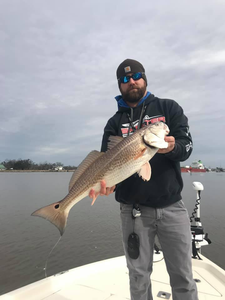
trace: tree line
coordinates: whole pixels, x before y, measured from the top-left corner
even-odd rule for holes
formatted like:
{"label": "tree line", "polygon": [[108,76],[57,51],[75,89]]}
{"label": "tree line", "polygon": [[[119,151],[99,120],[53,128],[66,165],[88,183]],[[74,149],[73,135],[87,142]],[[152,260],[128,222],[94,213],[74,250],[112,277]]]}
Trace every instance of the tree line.
{"label": "tree line", "polygon": [[29,159],[22,159],[14,160],[16,159],[11,160],[7,159],[7,160],[1,162],[2,166],[3,164],[7,170],[13,169],[14,170],[55,170],[55,168],[59,167],[63,167],[64,170],[73,170],[77,168],[74,166],[64,166],[61,162],[51,163],[47,162],[43,162],[38,164]]}

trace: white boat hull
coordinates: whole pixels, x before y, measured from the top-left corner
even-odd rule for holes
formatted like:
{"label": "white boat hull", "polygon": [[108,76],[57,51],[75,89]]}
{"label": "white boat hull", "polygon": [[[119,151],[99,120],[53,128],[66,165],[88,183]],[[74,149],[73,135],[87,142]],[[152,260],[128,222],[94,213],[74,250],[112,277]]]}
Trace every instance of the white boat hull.
{"label": "white boat hull", "polygon": [[[59,300],[108,300],[121,300],[130,299],[129,290],[129,283],[128,272],[126,265],[125,256],[114,258],[90,264],[63,272],[49,277],[45,279],[38,281],[16,290],[0,296],[0,300]],[[225,299],[225,271],[201,255],[203,260],[199,260],[193,259],[193,272],[194,278],[200,280],[197,283],[199,300]],[[159,261],[154,263],[152,278],[152,290],[154,299],[168,299],[172,300],[171,289],[169,283],[169,277],[167,273],[164,261],[160,255],[155,255],[155,258]],[[161,291],[162,296],[157,298]],[[169,299],[165,296],[170,294]]]}

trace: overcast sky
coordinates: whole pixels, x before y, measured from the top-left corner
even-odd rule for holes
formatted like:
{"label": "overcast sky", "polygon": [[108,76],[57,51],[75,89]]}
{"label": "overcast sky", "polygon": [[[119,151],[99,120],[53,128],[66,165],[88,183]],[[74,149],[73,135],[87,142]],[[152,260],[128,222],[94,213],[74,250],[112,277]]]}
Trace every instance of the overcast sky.
{"label": "overcast sky", "polygon": [[37,163],[47,161],[52,163],[59,161],[66,165],[78,165],[92,149],[99,150],[104,127],[107,121],[118,109],[114,97],[119,94],[115,72],[119,64],[126,58],[138,59],[145,67],[148,80],[148,90],[159,97],[175,99],[182,107],[188,118],[194,144],[194,150],[190,158],[185,164],[201,159],[206,166],[225,166],[225,98],[225,2],[221,0],[198,0],[194,1],[162,0],[153,1],[149,0],[136,1],[130,0],[88,0],[84,1],[70,0],[0,0],[0,162],[6,159],[30,159]]}

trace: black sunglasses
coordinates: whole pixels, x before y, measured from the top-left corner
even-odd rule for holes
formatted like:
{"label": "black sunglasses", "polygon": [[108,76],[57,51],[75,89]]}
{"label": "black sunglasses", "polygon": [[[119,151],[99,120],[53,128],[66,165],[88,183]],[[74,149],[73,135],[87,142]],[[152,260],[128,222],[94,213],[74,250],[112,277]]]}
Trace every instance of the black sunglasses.
{"label": "black sunglasses", "polygon": [[127,83],[129,82],[131,78],[135,81],[139,80],[140,79],[144,77],[141,75],[145,73],[140,72],[136,72],[138,73],[135,73],[131,75],[127,75],[120,78],[117,80],[121,83]]}

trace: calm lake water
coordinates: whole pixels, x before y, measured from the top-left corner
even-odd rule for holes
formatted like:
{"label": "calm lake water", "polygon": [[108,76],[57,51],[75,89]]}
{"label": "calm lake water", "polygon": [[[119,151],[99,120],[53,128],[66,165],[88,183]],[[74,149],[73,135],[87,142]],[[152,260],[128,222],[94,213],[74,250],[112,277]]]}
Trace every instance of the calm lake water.
{"label": "calm lake water", "polygon": [[[47,221],[41,218],[30,216],[33,211],[50,203],[55,202],[63,198],[67,192],[70,178],[73,173],[6,173],[0,172],[0,227],[1,231],[0,238],[0,295],[45,277],[43,269],[47,256],[59,237],[59,231]],[[104,259],[123,255],[123,250],[121,240],[119,210],[119,205],[112,195],[108,197],[99,197],[92,207],[90,198],[85,198],[73,207],[70,213],[66,230],[60,242],[49,258],[47,272],[49,276],[64,270]],[[225,269],[225,196],[225,173],[192,174],[184,173],[183,177],[185,186],[183,192],[183,199],[190,214],[195,206],[196,194],[192,187],[192,181],[200,181],[204,186],[201,203],[201,219],[204,228],[209,234],[212,244],[203,248],[202,253],[221,267]]]}

